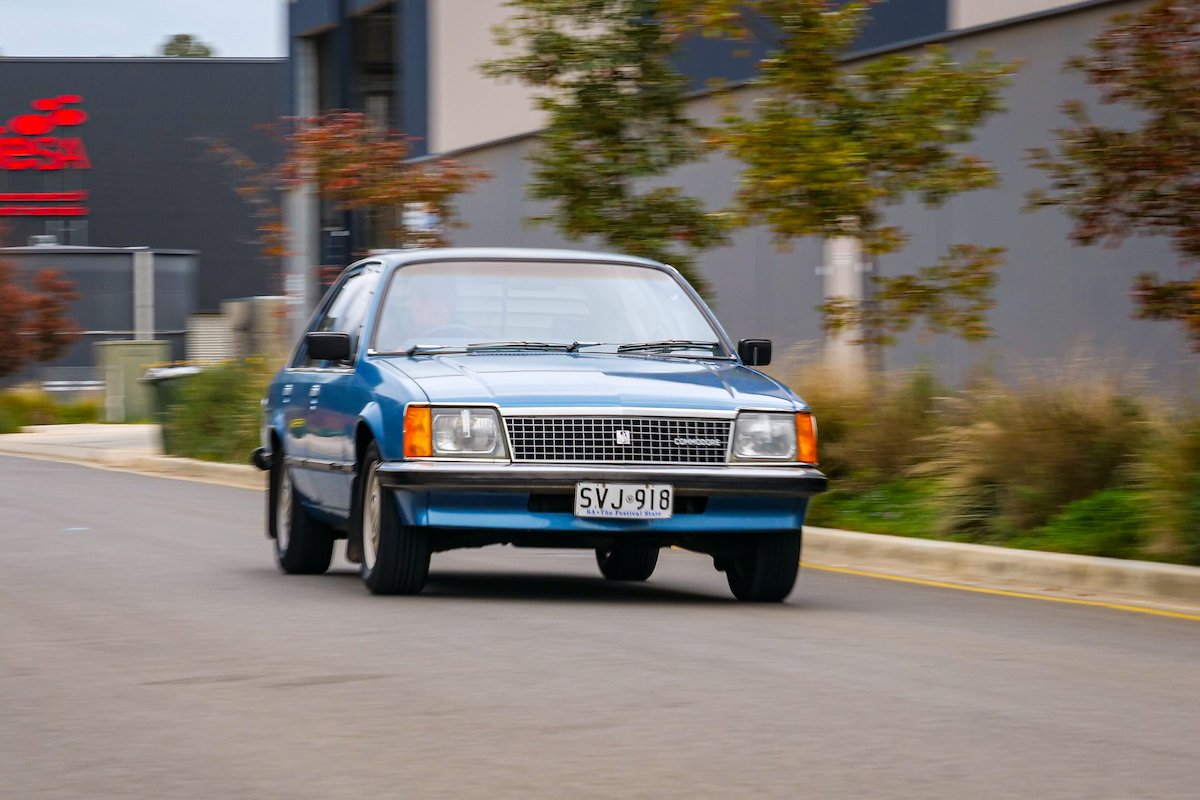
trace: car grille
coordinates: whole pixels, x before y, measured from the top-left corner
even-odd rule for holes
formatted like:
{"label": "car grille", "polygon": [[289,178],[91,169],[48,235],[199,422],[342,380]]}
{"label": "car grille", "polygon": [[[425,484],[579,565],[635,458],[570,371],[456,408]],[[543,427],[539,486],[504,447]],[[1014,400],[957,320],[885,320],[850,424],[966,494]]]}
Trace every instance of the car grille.
{"label": "car grille", "polygon": [[690,418],[532,416],[505,418],[514,461],[561,462],[662,463],[725,463],[732,421]]}

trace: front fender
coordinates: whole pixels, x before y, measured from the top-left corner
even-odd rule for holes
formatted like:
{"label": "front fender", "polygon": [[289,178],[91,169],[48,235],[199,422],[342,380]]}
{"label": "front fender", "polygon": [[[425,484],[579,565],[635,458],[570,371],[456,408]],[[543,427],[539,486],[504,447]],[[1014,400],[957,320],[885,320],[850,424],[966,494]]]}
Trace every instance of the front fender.
{"label": "front fender", "polygon": [[356,444],[355,459],[357,465],[365,437],[368,436],[376,442],[383,460],[399,460],[403,458],[404,411],[403,407],[384,398],[383,404],[374,400],[362,409],[359,418],[355,439]]}
{"label": "front fender", "polygon": [[284,442],[284,419],[282,409],[277,407],[273,408],[264,404],[260,436],[261,446],[253,451],[249,459],[253,465],[264,471],[270,469],[274,449],[273,438],[280,442]]}

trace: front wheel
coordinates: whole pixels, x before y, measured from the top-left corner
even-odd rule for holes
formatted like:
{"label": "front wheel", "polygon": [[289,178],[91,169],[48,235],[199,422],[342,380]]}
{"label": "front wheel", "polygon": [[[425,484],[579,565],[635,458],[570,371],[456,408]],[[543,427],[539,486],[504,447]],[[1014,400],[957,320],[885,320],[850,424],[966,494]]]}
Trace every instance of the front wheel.
{"label": "front wheel", "polygon": [[606,579],[622,581],[645,581],[654,573],[659,556],[660,548],[656,545],[626,542],[616,544],[610,549],[596,549],[596,559],[601,572]]}
{"label": "front wheel", "polygon": [[361,572],[365,585],[373,594],[416,594],[422,590],[427,580],[431,555],[427,533],[423,529],[404,525],[400,519],[391,491],[381,485],[377,469],[382,460],[377,446],[373,441],[366,450],[360,469],[359,484],[362,488],[359,536],[362,542]]}
{"label": "front wheel", "polygon": [[727,579],[731,591],[738,600],[754,602],[782,602],[792,590],[798,573],[801,544],[801,535],[799,531],[794,532],[761,534],[742,542],[726,567]]}
{"label": "front wheel", "polygon": [[268,498],[268,533],[273,541],[276,561],[280,570],[286,574],[323,574],[329,569],[335,537],[332,530],[313,519],[304,507],[291,479],[291,471],[283,459],[283,454],[277,449],[271,462]]}

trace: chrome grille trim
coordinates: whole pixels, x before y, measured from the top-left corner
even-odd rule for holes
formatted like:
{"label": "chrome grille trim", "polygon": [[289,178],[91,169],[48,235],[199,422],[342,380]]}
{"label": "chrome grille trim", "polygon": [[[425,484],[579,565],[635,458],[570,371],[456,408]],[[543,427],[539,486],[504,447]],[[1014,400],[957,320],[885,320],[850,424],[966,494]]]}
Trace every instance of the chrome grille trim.
{"label": "chrome grille trim", "polygon": [[551,463],[574,462],[664,464],[726,464],[733,421],[729,419],[709,419],[693,417],[625,416],[540,416],[511,416],[504,419],[513,461]]}

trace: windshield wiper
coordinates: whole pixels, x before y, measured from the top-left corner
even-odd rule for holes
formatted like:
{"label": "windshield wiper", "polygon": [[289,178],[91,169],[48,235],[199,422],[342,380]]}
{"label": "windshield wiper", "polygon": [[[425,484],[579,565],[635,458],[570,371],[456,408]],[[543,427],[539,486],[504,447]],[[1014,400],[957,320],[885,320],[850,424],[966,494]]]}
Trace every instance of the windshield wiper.
{"label": "windshield wiper", "polygon": [[372,355],[381,356],[435,354],[513,350],[548,351],[576,352],[582,347],[592,347],[603,343],[579,341],[569,343],[561,342],[507,341],[499,342],[472,343],[464,345],[419,344],[400,351],[382,351],[372,352]]}
{"label": "windshield wiper", "polygon": [[408,349],[397,353],[379,353],[379,355],[391,355],[400,354],[410,356],[421,354],[434,353],[442,353],[465,352],[466,348],[460,345],[416,344]]}
{"label": "windshield wiper", "polygon": [[646,342],[621,344],[617,348],[618,353],[654,351],[664,351],[702,349],[708,349],[714,356],[721,343],[713,341],[703,341],[671,339]]}
{"label": "windshield wiper", "polygon": [[466,352],[475,352],[501,350],[521,350],[573,352],[579,343],[542,342],[530,341],[506,341],[500,342],[474,343],[466,345]]}
{"label": "windshield wiper", "polygon": [[582,348],[601,346],[605,342],[587,341],[575,341],[570,343],[556,342],[510,341],[512,342],[505,342],[473,343],[466,346],[468,352],[503,350],[561,351],[571,353],[577,352]]}

